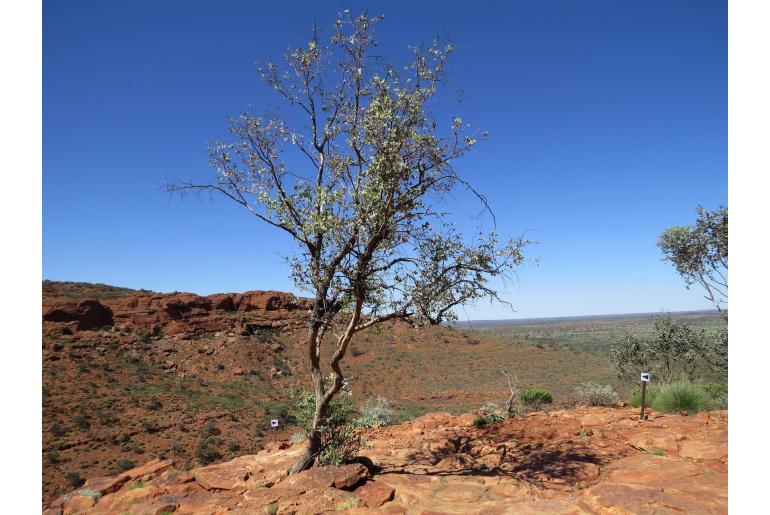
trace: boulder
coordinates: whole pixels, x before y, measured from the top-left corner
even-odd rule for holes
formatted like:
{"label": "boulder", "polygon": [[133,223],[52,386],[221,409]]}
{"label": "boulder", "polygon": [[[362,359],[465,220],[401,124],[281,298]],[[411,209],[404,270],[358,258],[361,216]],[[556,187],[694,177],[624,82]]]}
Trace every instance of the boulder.
{"label": "boulder", "polygon": [[365,484],[354,491],[354,494],[368,507],[376,508],[389,501],[393,500],[395,491],[395,489],[380,481],[370,481]]}

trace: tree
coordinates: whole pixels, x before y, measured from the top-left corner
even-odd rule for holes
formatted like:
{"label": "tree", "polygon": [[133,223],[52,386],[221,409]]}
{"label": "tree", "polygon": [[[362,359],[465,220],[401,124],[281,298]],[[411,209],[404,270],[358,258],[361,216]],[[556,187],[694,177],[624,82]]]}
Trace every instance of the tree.
{"label": "tree", "polygon": [[726,331],[719,330],[712,332],[692,327],[677,321],[669,315],[654,321],[652,326],[653,334],[649,337],[641,337],[628,333],[624,339],[611,347],[609,358],[620,379],[633,379],[640,371],[650,371],[664,382],[672,380],[679,374],[685,374],[691,381],[706,370],[723,374],[727,372],[727,342]]}
{"label": "tree", "polygon": [[[523,259],[522,248],[530,242],[520,238],[501,241],[496,233],[479,234],[477,243],[467,244],[439,207],[456,189],[466,189],[489,211],[486,200],[457,172],[454,163],[487,134],[473,131],[458,115],[442,130],[431,112],[431,102],[444,82],[445,66],[454,48],[436,38],[431,45],[413,48],[413,59],[404,67],[393,66],[377,53],[373,30],[383,17],[354,16],[345,10],[336,21],[329,44],[323,45],[316,29],[307,45],[288,51],[283,66],[273,63],[258,68],[262,78],[289,107],[290,117],[274,111],[261,116],[246,113],[229,121],[229,139],[211,144],[208,155],[216,176],[209,182],[187,182],[166,185],[170,192],[218,193],[242,206],[258,219],[292,236],[297,251],[288,258],[292,278],[299,289],[313,293],[314,301],[305,344],[314,388],[315,410],[308,432],[307,449],[292,471],[308,469],[323,449],[319,430],[330,401],[342,388],[344,375],[340,365],[354,333],[390,320],[403,319],[415,324],[438,324],[455,318],[455,307],[483,298],[500,299],[488,280],[495,278],[508,279]],[[333,335],[334,352],[329,365],[334,376],[330,386],[324,384],[319,352],[327,334]]]}
{"label": "tree", "polygon": [[694,284],[700,284],[706,291],[706,298],[711,301],[720,313],[727,300],[728,284],[727,280],[728,260],[728,208],[721,206],[716,211],[709,211],[699,206],[696,211],[697,217],[695,226],[677,226],[669,228],[661,234],[658,244],[664,255],[664,260],[672,262],[678,272],[684,279],[688,288]]}

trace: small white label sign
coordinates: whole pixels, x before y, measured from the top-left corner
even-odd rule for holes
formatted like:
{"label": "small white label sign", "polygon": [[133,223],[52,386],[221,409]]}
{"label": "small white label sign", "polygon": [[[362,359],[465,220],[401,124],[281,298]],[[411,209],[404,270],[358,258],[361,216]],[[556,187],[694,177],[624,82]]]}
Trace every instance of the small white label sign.
{"label": "small white label sign", "polygon": [[649,382],[650,380],[650,374],[648,373],[641,373],[641,381],[645,382]]}
{"label": "small white label sign", "polygon": [[279,420],[277,419],[272,419],[271,422],[271,427],[276,428],[279,426]]}

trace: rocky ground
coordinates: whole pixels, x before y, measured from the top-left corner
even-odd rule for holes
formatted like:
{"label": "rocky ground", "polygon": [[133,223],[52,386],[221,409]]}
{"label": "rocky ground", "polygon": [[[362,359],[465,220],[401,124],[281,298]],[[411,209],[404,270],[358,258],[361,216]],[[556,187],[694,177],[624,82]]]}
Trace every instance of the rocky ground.
{"label": "rocky ground", "polygon": [[720,411],[688,416],[651,413],[648,420],[639,422],[637,411],[627,408],[584,408],[526,415],[477,428],[473,426],[474,414],[429,413],[410,422],[369,430],[359,463],[314,468],[290,477],[286,472],[302,451],[301,444],[290,446],[287,441],[270,443],[258,454],[240,456],[230,461],[185,471],[175,469],[174,461],[157,459],[117,475],[89,479],[81,488],[58,498],[48,505],[45,514],[106,513],[160,514],[165,513],[285,513],[308,514],[342,511],[353,513],[377,512],[418,514],[457,513],[625,514],[698,513],[727,513],[727,411]]}

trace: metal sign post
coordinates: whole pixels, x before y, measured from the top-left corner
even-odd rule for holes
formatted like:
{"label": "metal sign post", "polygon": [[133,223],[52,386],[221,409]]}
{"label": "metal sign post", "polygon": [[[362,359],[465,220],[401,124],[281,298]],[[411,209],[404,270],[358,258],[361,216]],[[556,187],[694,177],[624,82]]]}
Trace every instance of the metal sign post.
{"label": "metal sign post", "polygon": [[650,380],[650,373],[641,373],[641,380],[642,388],[641,397],[640,416],[639,420],[643,421],[645,418],[644,410],[645,412],[646,392],[647,384]]}
{"label": "metal sign post", "polygon": [[274,430],[275,429],[279,427],[279,420],[277,419],[272,419],[271,422],[271,426]]}

